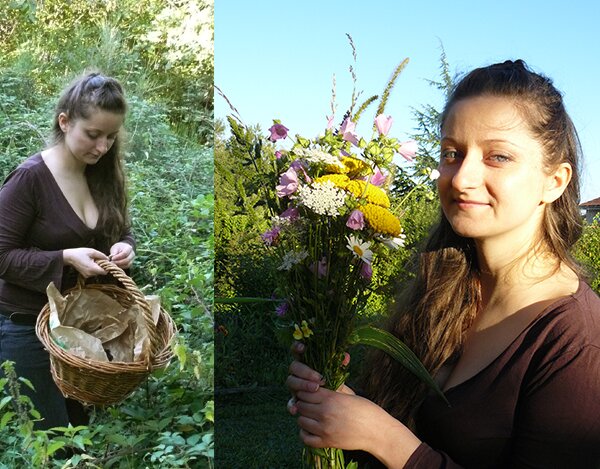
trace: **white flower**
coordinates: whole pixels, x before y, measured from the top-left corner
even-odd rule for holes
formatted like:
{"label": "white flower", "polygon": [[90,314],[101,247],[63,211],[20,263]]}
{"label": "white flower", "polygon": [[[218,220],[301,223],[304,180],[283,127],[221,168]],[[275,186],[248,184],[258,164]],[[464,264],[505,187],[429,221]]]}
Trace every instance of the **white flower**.
{"label": "white flower", "polygon": [[337,165],[343,169],[343,165],[339,158],[336,156],[318,149],[313,149],[297,148],[292,151],[298,156],[311,163],[317,163]]}
{"label": "white flower", "polygon": [[436,169],[432,169],[429,175],[429,179],[433,181],[433,180],[437,180],[440,176],[440,172]]}
{"label": "white flower", "polygon": [[297,252],[291,251],[284,253],[282,264],[278,268],[278,270],[285,270],[289,271],[295,265],[299,263],[307,257],[308,253],[304,251]]}
{"label": "white flower", "polygon": [[373,257],[373,252],[369,248],[372,242],[364,242],[354,235],[349,235],[351,236],[346,236],[347,242],[348,240],[347,248],[354,253],[355,256],[359,258],[366,263],[371,264]]}
{"label": "white flower", "polygon": [[336,187],[332,181],[324,181],[308,186],[300,186],[297,192],[297,197],[300,204],[308,208],[317,214],[322,215],[335,216],[339,215],[339,209],[345,205],[346,193],[342,190]]}
{"label": "white flower", "polygon": [[398,237],[389,238],[383,237],[378,237],[377,239],[383,244],[387,247],[391,249],[396,249],[399,247],[404,247],[406,238],[405,234],[401,233]]}

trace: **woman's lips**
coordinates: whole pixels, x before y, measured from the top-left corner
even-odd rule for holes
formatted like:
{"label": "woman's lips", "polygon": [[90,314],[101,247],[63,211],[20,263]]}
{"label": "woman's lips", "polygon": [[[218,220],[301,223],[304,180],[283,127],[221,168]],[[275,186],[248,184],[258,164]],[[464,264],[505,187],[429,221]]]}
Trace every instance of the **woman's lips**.
{"label": "woman's lips", "polygon": [[489,206],[489,204],[488,203],[471,200],[455,199],[455,203],[459,208],[464,209],[471,209],[481,207]]}

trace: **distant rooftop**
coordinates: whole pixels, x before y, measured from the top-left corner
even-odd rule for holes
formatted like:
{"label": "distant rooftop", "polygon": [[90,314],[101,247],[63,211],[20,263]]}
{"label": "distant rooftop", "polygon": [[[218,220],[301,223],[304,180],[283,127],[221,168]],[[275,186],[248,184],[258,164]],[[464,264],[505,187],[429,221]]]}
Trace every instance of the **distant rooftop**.
{"label": "distant rooftop", "polygon": [[600,197],[596,198],[586,202],[580,204],[580,207],[595,207],[600,206]]}

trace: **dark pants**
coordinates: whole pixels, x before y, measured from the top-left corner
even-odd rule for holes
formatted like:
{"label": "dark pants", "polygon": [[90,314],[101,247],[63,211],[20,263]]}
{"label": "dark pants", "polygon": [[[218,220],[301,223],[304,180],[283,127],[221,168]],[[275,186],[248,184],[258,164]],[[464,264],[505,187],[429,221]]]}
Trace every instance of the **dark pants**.
{"label": "dark pants", "polygon": [[0,315],[0,363],[9,360],[15,362],[15,369],[17,376],[24,377],[31,381],[35,392],[22,383],[20,388],[22,393],[30,397],[35,407],[40,413],[44,420],[36,423],[36,429],[46,429],[58,426],[68,426],[69,419],[65,399],[55,384],[51,376],[49,354],[43,347],[36,335],[34,326],[13,324],[6,316]]}

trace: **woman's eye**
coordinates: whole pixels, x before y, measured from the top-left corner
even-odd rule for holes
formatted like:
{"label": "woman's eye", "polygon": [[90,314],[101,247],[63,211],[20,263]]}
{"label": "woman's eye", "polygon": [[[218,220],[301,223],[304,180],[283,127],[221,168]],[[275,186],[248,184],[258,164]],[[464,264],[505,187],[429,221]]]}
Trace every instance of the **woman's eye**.
{"label": "woman's eye", "polygon": [[493,161],[501,163],[507,162],[511,160],[508,156],[500,154],[495,154],[490,157]]}
{"label": "woman's eye", "polygon": [[441,158],[444,160],[454,160],[458,157],[458,153],[454,150],[448,150],[442,150],[441,154]]}
{"label": "woman's eye", "polygon": [[98,135],[90,133],[87,133],[87,136],[91,139],[95,139],[99,136]]}

